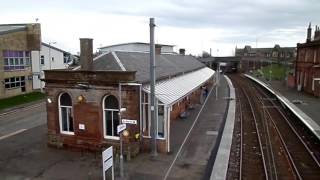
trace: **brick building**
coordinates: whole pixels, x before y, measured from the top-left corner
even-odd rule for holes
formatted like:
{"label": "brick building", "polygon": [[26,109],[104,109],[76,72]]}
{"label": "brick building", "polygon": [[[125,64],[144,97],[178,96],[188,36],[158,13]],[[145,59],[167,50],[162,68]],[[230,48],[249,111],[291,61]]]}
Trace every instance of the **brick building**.
{"label": "brick building", "polygon": [[284,64],[290,67],[292,66],[296,56],[296,48],[294,47],[281,47],[277,44],[272,48],[253,48],[250,46],[246,45],[243,49],[239,48],[236,48],[235,52],[235,56],[241,58],[240,63],[240,68],[244,71],[254,70],[257,69],[261,68],[261,66],[266,66],[271,64],[272,63]]}
{"label": "brick building", "polygon": [[[129,149],[134,153],[144,149],[147,150],[150,144],[151,134],[149,71],[149,52],[134,52],[114,51],[105,53],[92,60],[92,39],[81,39],[81,55],[80,60],[81,66],[72,70],[55,70],[45,71],[46,92],[48,96],[47,108],[48,116],[48,145],[82,148],[98,149],[112,145],[119,147],[119,136],[116,132],[121,118],[132,122],[127,124],[129,136],[125,138],[125,151]],[[208,88],[213,84],[214,71],[204,65],[191,56],[172,54],[162,54],[159,46],[156,50],[156,75],[157,79],[155,91],[158,109],[156,118],[158,123],[157,134],[157,143],[159,152],[170,152],[170,137],[170,132],[180,130],[171,128],[170,124],[195,104],[199,103],[203,100]],[[120,111],[123,107],[126,111]]]}
{"label": "brick building", "polygon": [[316,25],[314,33],[314,38],[311,37],[312,31],[311,25],[310,23],[307,32],[307,38],[305,43],[297,43],[297,58],[295,62],[295,80],[296,86],[299,91],[304,91],[319,97],[320,95],[320,28]]}
{"label": "brick building", "polygon": [[0,25],[0,87],[0,98],[4,98],[14,96],[32,91],[32,81],[31,58],[31,51],[39,51],[41,42],[41,33],[40,24],[6,24]]}

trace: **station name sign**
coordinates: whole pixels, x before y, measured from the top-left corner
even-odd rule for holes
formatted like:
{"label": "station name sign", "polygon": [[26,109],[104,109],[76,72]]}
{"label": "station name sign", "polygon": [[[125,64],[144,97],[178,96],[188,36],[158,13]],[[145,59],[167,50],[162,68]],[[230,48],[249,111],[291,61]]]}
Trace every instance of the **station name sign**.
{"label": "station name sign", "polygon": [[137,124],[137,120],[123,119],[122,118],[122,123],[127,124],[135,124],[136,125]]}

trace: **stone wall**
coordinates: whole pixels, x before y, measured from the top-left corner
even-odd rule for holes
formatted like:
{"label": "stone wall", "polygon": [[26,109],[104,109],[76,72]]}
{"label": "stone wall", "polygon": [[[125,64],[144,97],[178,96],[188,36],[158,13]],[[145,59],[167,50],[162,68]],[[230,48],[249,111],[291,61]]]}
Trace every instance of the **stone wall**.
{"label": "stone wall", "polygon": [[[119,140],[104,139],[103,132],[103,100],[105,96],[112,95],[116,97],[119,100],[118,86],[101,87],[95,86],[91,87],[91,89],[83,90],[66,86],[64,87],[56,87],[52,86],[46,88],[46,93],[52,102],[47,104],[48,144],[57,147],[65,147],[85,149],[99,150],[103,147],[107,147],[113,145],[117,148],[119,145]],[[124,107],[128,110],[122,113],[122,118],[133,119],[137,120],[138,124],[136,125],[128,125],[129,135],[128,137],[124,139],[125,144],[131,144],[137,141],[134,134],[139,133],[139,116],[140,118],[139,109],[139,87],[134,87],[130,86],[128,87],[122,86],[122,107]],[[72,97],[74,124],[74,135],[65,135],[60,133],[58,102],[59,95],[64,92],[68,93]],[[79,130],[79,124],[85,124],[85,130]],[[80,95],[85,99],[79,102],[78,98]],[[131,148],[134,150],[135,146]]]}

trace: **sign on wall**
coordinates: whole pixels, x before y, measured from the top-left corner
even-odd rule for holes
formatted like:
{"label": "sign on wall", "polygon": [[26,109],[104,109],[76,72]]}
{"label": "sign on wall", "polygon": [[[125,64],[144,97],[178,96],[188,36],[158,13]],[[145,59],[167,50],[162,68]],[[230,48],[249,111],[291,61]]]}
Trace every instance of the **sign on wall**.
{"label": "sign on wall", "polygon": [[137,120],[123,119],[122,118],[122,123],[127,124],[135,124],[136,125],[137,124]]}
{"label": "sign on wall", "polygon": [[117,132],[118,134],[124,130],[126,129],[126,124],[119,124],[117,127]]}

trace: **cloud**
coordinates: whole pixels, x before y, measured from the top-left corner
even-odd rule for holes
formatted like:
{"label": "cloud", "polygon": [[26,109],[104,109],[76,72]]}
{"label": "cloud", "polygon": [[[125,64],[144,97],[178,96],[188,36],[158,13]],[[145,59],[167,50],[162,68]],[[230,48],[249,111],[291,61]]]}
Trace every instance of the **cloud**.
{"label": "cloud", "polygon": [[0,12],[2,23],[34,22],[34,18],[39,18],[42,24],[43,36],[43,41],[58,41],[57,45],[75,52],[79,49],[79,38],[84,36],[94,38],[94,46],[107,45],[118,43],[137,41],[148,42],[148,17],[155,17],[156,25],[156,38],[159,43],[175,44],[179,47],[185,47],[190,53],[200,54],[202,50],[219,49],[219,55],[230,55],[236,45],[257,45],[272,46],[277,43],[283,46],[295,46],[297,42],[305,41],[306,26],[311,21],[315,24],[320,24],[320,3],[316,0],[236,0],[134,0],[116,0],[64,1],[60,0],[41,3],[37,0],[22,1],[13,0],[2,3],[2,11]]}

